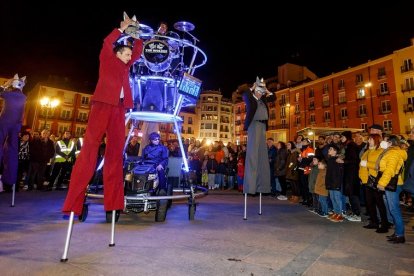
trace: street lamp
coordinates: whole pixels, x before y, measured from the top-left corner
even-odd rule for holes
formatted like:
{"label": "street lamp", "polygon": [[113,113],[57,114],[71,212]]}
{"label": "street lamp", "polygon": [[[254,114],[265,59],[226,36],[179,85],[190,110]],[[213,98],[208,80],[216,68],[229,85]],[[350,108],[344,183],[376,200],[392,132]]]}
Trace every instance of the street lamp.
{"label": "street lamp", "polygon": [[290,105],[291,107],[290,103],[287,103],[286,105],[288,112],[288,141],[290,141]]}
{"label": "street lamp", "polygon": [[374,114],[373,98],[372,91],[372,84],[373,83],[369,82],[364,85],[365,88],[369,88],[369,92],[371,107],[371,111],[372,121],[373,125],[375,123]]}
{"label": "street lamp", "polygon": [[47,122],[49,111],[49,109],[53,110],[55,107],[59,105],[59,103],[60,103],[58,99],[52,99],[46,96],[40,100],[40,104],[43,110],[46,110],[44,125],[44,129],[46,129]]}

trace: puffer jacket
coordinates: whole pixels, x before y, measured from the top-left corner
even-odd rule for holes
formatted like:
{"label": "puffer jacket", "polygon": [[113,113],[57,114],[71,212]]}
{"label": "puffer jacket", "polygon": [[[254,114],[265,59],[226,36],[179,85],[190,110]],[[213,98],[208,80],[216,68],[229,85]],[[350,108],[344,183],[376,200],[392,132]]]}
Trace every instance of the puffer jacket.
{"label": "puffer jacket", "polygon": [[361,160],[362,162],[363,160],[367,161],[367,166],[365,167],[359,167],[359,177],[361,180],[362,184],[366,184],[368,180],[368,175],[370,174],[375,177],[377,176],[377,172],[375,169],[376,162],[379,156],[383,151],[382,147],[377,149],[369,149],[362,155]]}
{"label": "puffer jacket", "polygon": [[319,171],[316,178],[315,189],[315,193],[319,195],[326,196],[328,196],[328,191],[326,188],[325,182],[326,174],[326,169],[319,169]]}
{"label": "puffer jacket", "polygon": [[[393,176],[399,172],[404,163],[407,159],[407,152],[399,147],[398,146],[394,146],[389,148],[380,161],[379,170],[383,173],[381,177],[378,182],[378,186],[386,187]],[[399,174],[398,181],[398,186],[403,184],[402,176],[403,175]]]}

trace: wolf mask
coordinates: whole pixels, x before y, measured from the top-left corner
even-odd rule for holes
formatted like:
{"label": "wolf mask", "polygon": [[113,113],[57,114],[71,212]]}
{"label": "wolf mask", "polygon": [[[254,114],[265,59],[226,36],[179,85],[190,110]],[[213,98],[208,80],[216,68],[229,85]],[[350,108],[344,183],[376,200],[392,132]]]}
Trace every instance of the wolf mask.
{"label": "wolf mask", "polygon": [[14,77],[6,81],[2,87],[5,89],[9,89],[7,90],[13,89],[17,89],[21,91],[22,91],[23,87],[25,86],[26,76],[19,78],[18,74],[15,74]]}
{"label": "wolf mask", "polygon": [[266,85],[263,79],[264,78],[260,79],[258,78],[260,77],[256,77],[256,83],[255,81],[254,91],[258,93],[263,95],[266,94],[267,90]]}

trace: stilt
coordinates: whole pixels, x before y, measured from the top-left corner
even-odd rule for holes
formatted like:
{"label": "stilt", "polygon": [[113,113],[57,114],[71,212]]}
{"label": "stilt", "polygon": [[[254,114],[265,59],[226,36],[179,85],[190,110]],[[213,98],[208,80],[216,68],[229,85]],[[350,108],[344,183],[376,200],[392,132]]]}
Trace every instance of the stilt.
{"label": "stilt", "polygon": [[113,247],[115,246],[114,239],[115,226],[115,222],[116,210],[114,210],[112,211],[112,215],[111,232],[111,238],[110,242],[109,247]]}
{"label": "stilt", "polygon": [[15,205],[15,185],[17,184],[13,184],[12,187],[12,198],[11,207],[14,207]]}
{"label": "stilt", "polygon": [[259,193],[259,213],[257,214],[262,215],[262,193]]}
{"label": "stilt", "polygon": [[245,193],[244,196],[244,218],[242,219],[247,220],[247,193]]}
{"label": "stilt", "polygon": [[74,217],[74,213],[73,210],[70,214],[69,222],[67,232],[66,240],[65,245],[64,252],[60,261],[63,262],[67,262],[68,260],[67,255],[68,257],[68,251],[71,237],[72,233]]}

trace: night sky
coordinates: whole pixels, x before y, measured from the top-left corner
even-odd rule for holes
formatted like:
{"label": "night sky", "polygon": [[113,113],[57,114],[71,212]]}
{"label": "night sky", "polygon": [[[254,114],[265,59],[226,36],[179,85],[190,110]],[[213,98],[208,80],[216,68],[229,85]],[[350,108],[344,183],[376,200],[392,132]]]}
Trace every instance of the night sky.
{"label": "night sky", "polygon": [[[140,22],[150,26],[156,30],[160,21],[166,21],[172,31],[175,22],[188,21],[196,26],[192,33],[201,41],[197,44],[208,56],[207,64],[196,71],[194,75],[203,81],[203,89],[219,89],[228,97],[241,83],[253,82],[256,76],[267,78],[276,75],[278,66],[288,62],[306,66],[320,77],[390,54],[395,50],[410,46],[410,37],[414,37],[413,17],[414,1],[392,1],[393,6],[387,6],[376,1],[340,1],[330,2],[330,6],[310,2],[304,5],[299,2],[286,1],[290,4],[273,3],[274,9],[258,4],[265,1],[252,1],[253,5],[224,8],[212,1],[197,1],[197,7],[192,4],[181,1],[161,2],[149,1],[150,5],[140,1],[112,1],[111,5],[88,6],[88,1],[53,1],[56,2],[7,0],[1,2],[0,29],[1,33],[0,54],[0,76],[11,76],[15,73],[28,76],[28,90],[37,81],[47,79],[48,75],[55,75],[67,77],[74,81],[96,83],[98,70],[98,58],[103,39],[114,27],[118,27],[124,10],[131,16],[135,14]],[[363,2],[372,2],[371,6]]]}

